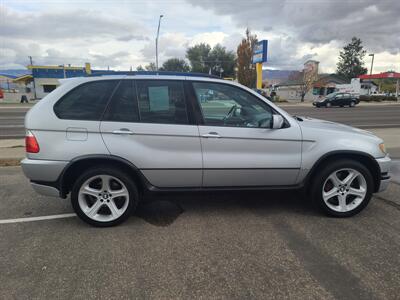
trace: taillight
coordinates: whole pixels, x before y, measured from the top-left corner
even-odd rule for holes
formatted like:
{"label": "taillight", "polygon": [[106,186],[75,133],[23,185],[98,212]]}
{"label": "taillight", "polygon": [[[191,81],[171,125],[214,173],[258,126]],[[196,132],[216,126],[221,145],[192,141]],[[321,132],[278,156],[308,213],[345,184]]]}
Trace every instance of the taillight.
{"label": "taillight", "polygon": [[35,136],[34,136],[32,132],[28,131],[26,133],[25,140],[26,152],[31,153],[38,153],[40,150],[40,148]]}

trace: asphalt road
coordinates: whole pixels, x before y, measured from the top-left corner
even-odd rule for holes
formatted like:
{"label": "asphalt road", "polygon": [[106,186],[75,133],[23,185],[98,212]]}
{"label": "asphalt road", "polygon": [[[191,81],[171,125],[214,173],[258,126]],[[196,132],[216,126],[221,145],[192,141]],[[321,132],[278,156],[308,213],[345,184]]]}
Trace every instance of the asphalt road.
{"label": "asphalt road", "polygon": [[[360,106],[353,108],[320,108],[320,109],[312,107],[310,103],[310,107],[294,106],[286,106],[282,108],[294,115],[303,116],[307,116],[338,122],[365,129],[372,128],[400,128],[400,105]],[[16,108],[4,106],[0,106],[0,139],[13,138],[19,138],[24,137],[24,117],[28,108]]]}
{"label": "asphalt road", "polygon": [[295,193],[240,193],[186,194],[147,199],[127,222],[118,227],[102,229],[90,227],[75,217],[19,223],[1,224],[4,219],[53,215],[73,212],[69,201],[40,196],[34,193],[18,167],[2,167],[0,174],[0,299],[191,299],[195,298],[212,299],[398,299],[400,292],[400,185],[393,183],[386,192],[376,195],[362,213],[352,218],[338,219],[325,217]]}

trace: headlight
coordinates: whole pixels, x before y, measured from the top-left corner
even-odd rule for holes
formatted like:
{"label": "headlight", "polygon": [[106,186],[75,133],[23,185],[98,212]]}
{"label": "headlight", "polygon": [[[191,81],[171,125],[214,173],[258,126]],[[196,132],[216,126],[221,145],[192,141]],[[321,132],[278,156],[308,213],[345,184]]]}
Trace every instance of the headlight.
{"label": "headlight", "polygon": [[387,153],[386,150],[385,144],[384,143],[380,143],[379,146],[380,150],[385,154]]}

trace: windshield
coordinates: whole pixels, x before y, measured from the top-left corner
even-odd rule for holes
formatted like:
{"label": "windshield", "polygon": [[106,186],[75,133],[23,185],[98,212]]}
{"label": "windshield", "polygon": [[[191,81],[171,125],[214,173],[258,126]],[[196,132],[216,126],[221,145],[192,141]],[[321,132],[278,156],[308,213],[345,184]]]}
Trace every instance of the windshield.
{"label": "windshield", "polygon": [[325,97],[328,98],[332,98],[336,96],[338,94],[336,93],[333,93],[329,94]]}

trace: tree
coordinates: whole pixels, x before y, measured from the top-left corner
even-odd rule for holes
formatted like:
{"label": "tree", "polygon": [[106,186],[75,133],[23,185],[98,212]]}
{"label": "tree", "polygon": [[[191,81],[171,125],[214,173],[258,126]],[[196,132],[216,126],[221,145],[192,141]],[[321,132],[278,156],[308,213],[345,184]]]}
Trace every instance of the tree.
{"label": "tree", "polygon": [[145,66],[146,71],[157,71],[156,64],[153,62],[151,62],[151,63]]}
{"label": "tree", "polygon": [[163,63],[161,70],[166,71],[185,72],[189,72],[190,68],[188,64],[187,64],[185,60],[177,58],[171,58],[169,59]]}
{"label": "tree", "polygon": [[224,47],[219,44],[215,45],[212,49],[210,45],[203,43],[201,43],[187,49],[186,56],[190,63],[192,72],[209,73],[217,75],[222,75],[225,77],[234,77],[235,73],[235,67],[236,57],[234,51],[229,51]]}
{"label": "tree", "polygon": [[186,58],[189,60],[191,67],[192,72],[208,73],[210,68],[209,57],[211,50],[211,49],[210,45],[204,43],[200,43],[192,47],[189,47],[186,52]]}
{"label": "tree", "polygon": [[252,35],[249,29],[247,27],[246,32],[246,37],[242,39],[242,40],[237,49],[237,76],[239,83],[240,83],[249,87],[255,87],[256,83],[256,68],[252,61],[253,50],[258,40],[256,35]]}
{"label": "tree", "polygon": [[143,65],[139,65],[136,69],[138,71],[145,71],[145,69],[141,66]]}
{"label": "tree", "polygon": [[301,71],[301,82],[299,90],[301,97],[301,102],[304,102],[305,95],[313,88],[314,84],[318,79],[318,74],[317,74],[314,72],[307,72],[305,69],[302,73]]}
{"label": "tree", "polygon": [[234,51],[227,51],[225,47],[218,44],[213,47],[213,48],[209,54],[208,60],[209,64],[212,74],[221,75],[225,77],[235,77],[235,71],[236,57]]}
{"label": "tree", "polygon": [[363,49],[362,42],[359,38],[353,37],[350,43],[344,47],[342,51],[340,51],[339,60],[337,64],[337,74],[342,76],[348,79],[356,78],[360,75],[367,73],[367,68],[364,67],[363,59],[366,54],[366,50]]}
{"label": "tree", "polygon": [[314,87],[314,85],[318,80],[318,74],[315,70],[305,69],[301,71],[294,71],[289,74],[289,81],[293,81],[295,85],[299,86],[296,90],[299,95],[300,93],[301,101],[302,102],[304,102],[305,95]]}

